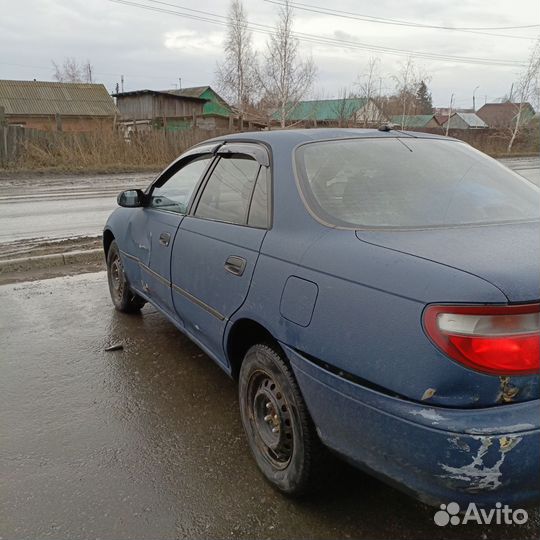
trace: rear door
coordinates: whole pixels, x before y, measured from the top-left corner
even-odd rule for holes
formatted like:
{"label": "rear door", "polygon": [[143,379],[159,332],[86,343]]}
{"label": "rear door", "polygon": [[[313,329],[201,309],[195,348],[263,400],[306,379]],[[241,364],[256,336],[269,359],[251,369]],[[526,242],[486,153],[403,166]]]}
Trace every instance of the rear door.
{"label": "rear door", "polygon": [[270,175],[268,154],[262,146],[245,144],[229,144],[220,148],[217,161],[210,172],[190,215],[185,217],[179,229],[173,248],[171,267],[172,295],[175,309],[192,335],[218,358],[222,358],[222,336],[227,320],[242,304],[247,294],[261,245],[269,225],[269,201]]}

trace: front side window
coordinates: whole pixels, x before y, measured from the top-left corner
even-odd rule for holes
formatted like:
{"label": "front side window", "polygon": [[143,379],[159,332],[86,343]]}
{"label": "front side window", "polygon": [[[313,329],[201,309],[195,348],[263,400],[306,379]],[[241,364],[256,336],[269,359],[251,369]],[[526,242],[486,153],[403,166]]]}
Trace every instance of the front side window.
{"label": "front side window", "polygon": [[236,224],[246,224],[255,183],[261,168],[257,161],[247,156],[234,154],[230,157],[221,157],[212,172],[202,194],[194,216]]}
{"label": "front side window", "polygon": [[427,228],[540,220],[540,189],[491,158],[463,143],[438,139],[404,138],[375,138],[332,141],[306,144],[297,150],[296,159],[303,192],[312,211],[326,221],[334,225],[362,228],[384,227],[397,228]]}
{"label": "front side window", "polygon": [[185,165],[173,174],[160,186],[153,189],[150,195],[149,207],[185,214],[190,200],[194,190],[199,180],[202,176],[213,156],[208,155],[196,158]]}

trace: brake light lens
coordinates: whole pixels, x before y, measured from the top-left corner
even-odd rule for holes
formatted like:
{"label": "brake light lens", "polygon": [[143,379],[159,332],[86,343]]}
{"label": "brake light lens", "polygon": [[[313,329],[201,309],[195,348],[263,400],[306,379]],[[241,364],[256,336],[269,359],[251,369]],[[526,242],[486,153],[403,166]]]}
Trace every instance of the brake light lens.
{"label": "brake light lens", "polygon": [[423,318],[425,331],[435,345],[451,358],[475,370],[487,373],[501,375],[523,375],[537,373],[540,369],[540,303],[516,306],[455,306],[431,305],[425,309]]}

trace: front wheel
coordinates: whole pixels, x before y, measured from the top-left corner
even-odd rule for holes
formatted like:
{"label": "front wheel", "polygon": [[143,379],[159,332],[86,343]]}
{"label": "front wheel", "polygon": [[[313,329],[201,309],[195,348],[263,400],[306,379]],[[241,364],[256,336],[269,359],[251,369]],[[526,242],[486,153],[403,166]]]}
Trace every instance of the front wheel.
{"label": "front wheel", "polygon": [[117,243],[113,241],[110,246],[107,256],[107,269],[109,289],[112,301],[115,307],[118,311],[129,313],[137,312],[145,305],[145,300],[131,290],[125,276],[123,265]]}
{"label": "front wheel", "polygon": [[268,481],[275,487],[286,494],[295,495],[301,494],[309,488],[315,475],[314,466],[321,445],[291,369],[277,351],[265,345],[259,344],[249,349],[242,364],[239,379],[239,396],[241,416],[250,448],[260,469]]}

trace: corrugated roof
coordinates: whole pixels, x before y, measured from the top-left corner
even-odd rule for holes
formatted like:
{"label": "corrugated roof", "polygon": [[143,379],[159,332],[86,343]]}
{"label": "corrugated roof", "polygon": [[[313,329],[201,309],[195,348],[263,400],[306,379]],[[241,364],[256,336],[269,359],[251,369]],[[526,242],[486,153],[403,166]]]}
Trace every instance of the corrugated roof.
{"label": "corrugated roof", "polygon": [[178,89],[168,90],[166,92],[180,96],[186,97],[190,97],[199,98],[210,86],[200,86],[198,87],[191,87]]}
{"label": "corrugated roof", "polygon": [[203,115],[213,115],[222,116],[228,118],[233,112],[233,110],[226,101],[209,86],[199,86],[197,87],[192,87],[179,89],[167,90],[167,92],[183,97],[199,97],[207,100],[203,108]]}
{"label": "corrugated roof", "polygon": [[24,81],[0,80],[0,107],[4,107],[6,115],[54,115],[58,114],[62,116],[113,116],[118,113],[114,102],[103,84],[46,82],[40,81]]}
{"label": "corrugated roof", "polygon": [[148,94],[160,96],[159,95],[171,96],[175,98],[184,99],[191,101],[202,102],[206,102],[206,99],[193,96],[186,96],[174,93],[174,91],[165,90],[161,91],[152,90],[148,89],[139,89],[141,90],[136,90],[116,93],[112,95],[117,98],[119,97],[134,96]]}
{"label": "corrugated roof", "polygon": [[396,115],[391,117],[391,122],[395,124],[401,125],[403,123],[404,127],[415,128],[420,128],[424,127],[434,118],[435,114],[426,114],[424,115]]}
{"label": "corrugated roof", "polygon": [[[474,113],[457,112],[455,114],[463,119],[470,127],[479,128],[488,128],[487,124],[478,116]],[[452,123],[450,120],[450,126]]]}
{"label": "corrugated roof", "polygon": [[[287,113],[287,121],[293,121],[314,120],[323,122],[326,121],[336,121],[340,119],[349,118],[357,111],[366,105],[368,99],[362,98],[351,98],[347,99],[333,99],[323,100],[301,101]],[[279,119],[279,111],[273,114],[273,119]]]}
{"label": "corrugated roof", "polygon": [[487,125],[477,114],[473,113],[455,113],[459,116],[472,127],[487,127]]}

